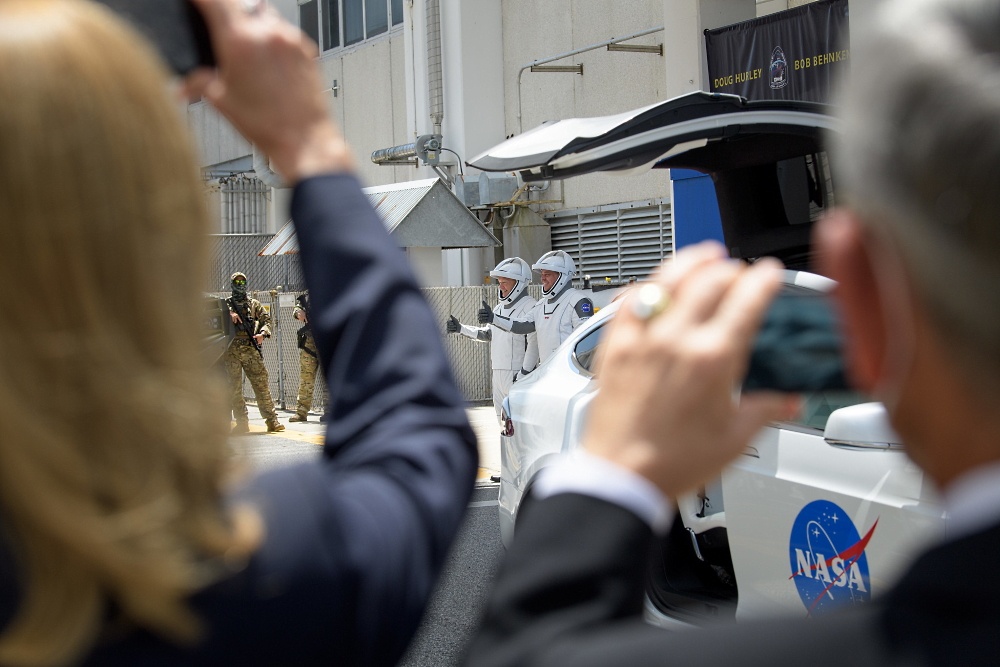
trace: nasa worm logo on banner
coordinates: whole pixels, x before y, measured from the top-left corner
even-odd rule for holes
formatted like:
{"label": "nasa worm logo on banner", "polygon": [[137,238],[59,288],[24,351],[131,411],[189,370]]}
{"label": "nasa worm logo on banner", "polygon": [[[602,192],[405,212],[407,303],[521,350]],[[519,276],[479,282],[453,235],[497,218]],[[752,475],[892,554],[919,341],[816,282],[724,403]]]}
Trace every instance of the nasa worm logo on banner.
{"label": "nasa worm logo on banner", "polygon": [[868,603],[871,599],[869,569],[865,550],[878,524],[877,518],[862,537],[845,510],[832,502],[818,499],[803,507],[793,524],[789,540],[789,553],[792,579],[809,616],[818,615],[840,607]]}

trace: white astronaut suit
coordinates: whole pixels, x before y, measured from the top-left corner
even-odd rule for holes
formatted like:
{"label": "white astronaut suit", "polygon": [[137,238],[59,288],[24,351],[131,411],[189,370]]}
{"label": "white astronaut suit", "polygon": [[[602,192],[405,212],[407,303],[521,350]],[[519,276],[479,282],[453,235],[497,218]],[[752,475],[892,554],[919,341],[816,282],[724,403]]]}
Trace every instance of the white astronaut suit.
{"label": "white astronaut suit", "polygon": [[[521,317],[504,314],[496,314],[491,318],[480,310],[480,322],[485,314],[493,326],[500,330],[522,335],[536,332],[540,363],[550,356],[575,328],[595,314],[593,302],[582,291],[572,287],[572,279],[575,272],[575,265],[571,257],[563,251],[552,251],[545,254],[531,268],[558,272],[560,276],[548,291],[543,291],[543,297],[526,316]],[[527,373],[534,369],[534,365],[525,365],[522,372]]]}
{"label": "white astronaut suit", "polygon": [[[493,402],[499,421],[503,401],[508,394],[515,378],[522,368],[534,368],[538,361],[538,349],[535,332],[517,334],[489,325],[474,327],[459,323],[453,318],[448,327],[448,332],[457,333],[482,342],[491,342],[491,357]],[[526,289],[531,280],[531,270],[526,261],[519,258],[508,258],[499,263],[489,275],[494,278],[505,277],[518,281],[508,294],[504,295],[501,287],[499,303],[490,311],[495,317],[521,319],[527,317],[537,303],[528,293]]]}

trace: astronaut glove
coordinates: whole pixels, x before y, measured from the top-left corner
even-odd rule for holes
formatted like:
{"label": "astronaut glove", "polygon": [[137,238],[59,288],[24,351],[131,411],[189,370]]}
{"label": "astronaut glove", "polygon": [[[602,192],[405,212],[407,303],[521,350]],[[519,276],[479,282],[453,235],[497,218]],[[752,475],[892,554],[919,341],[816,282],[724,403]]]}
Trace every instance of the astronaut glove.
{"label": "astronaut glove", "polygon": [[482,303],[482,308],[478,312],[478,320],[480,324],[489,324],[493,322],[494,316],[493,312],[485,300]]}

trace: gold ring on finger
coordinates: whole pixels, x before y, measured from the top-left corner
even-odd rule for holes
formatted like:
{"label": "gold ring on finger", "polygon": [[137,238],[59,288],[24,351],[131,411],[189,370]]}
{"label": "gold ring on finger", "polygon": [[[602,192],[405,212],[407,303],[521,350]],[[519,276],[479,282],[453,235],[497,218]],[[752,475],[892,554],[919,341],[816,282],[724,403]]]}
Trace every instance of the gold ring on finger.
{"label": "gold ring on finger", "polygon": [[244,13],[251,16],[256,15],[262,12],[264,8],[264,0],[241,0],[241,7]]}
{"label": "gold ring on finger", "polygon": [[632,311],[637,318],[645,322],[652,319],[666,311],[670,305],[671,301],[669,293],[659,285],[655,283],[649,283],[642,286],[638,291],[632,303]]}

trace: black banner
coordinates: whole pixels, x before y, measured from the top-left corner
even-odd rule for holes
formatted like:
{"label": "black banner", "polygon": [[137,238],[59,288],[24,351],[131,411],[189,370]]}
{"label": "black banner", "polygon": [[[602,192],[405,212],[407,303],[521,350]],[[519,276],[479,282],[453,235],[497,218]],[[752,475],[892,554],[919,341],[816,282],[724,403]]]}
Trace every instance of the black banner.
{"label": "black banner", "polygon": [[847,71],[850,53],[848,0],[821,0],[804,6],[705,32],[710,90],[714,92],[737,94],[749,99],[787,99],[825,102],[829,100],[833,83]]}

